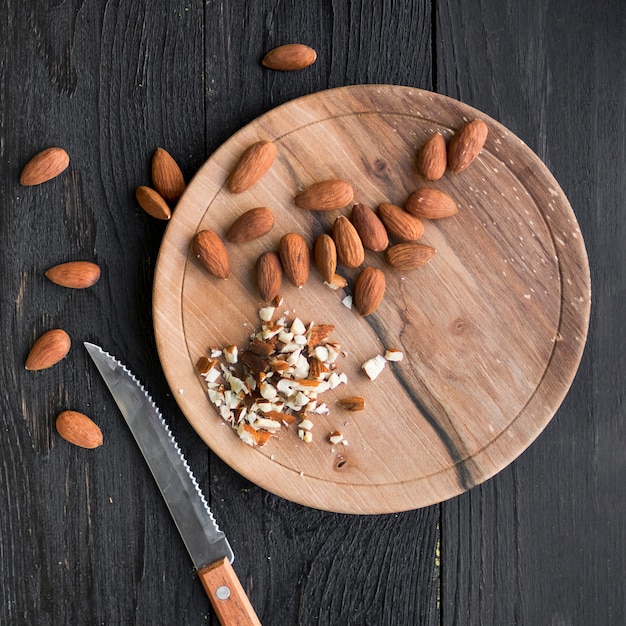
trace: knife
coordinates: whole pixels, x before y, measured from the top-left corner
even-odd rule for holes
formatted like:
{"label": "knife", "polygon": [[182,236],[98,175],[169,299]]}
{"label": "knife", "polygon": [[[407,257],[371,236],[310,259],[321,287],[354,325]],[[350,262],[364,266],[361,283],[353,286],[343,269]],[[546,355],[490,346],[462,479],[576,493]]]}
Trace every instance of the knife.
{"label": "knife", "polygon": [[234,556],[225,534],[220,530],[192,472],[169,428],[151,397],[133,374],[114,357],[93,343],[85,342],[85,346],[115,400],[148,464],[195,566],[199,577],[222,626],[262,626],[231,564]]}

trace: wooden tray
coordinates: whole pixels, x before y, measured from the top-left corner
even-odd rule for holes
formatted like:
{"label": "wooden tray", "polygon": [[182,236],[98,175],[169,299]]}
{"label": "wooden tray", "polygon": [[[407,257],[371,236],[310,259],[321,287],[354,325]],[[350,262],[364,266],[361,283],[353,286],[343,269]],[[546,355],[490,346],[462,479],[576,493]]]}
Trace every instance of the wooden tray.
{"label": "wooden tray", "polygon": [[[165,234],[156,269],[154,295],[154,320],[158,349],[167,380],[184,414],[207,445],[234,469],[266,490],[307,506],[346,513],[389,513],[421,507],[448,499],[493,476],[525,450],[549,422],[571,385],[585,344],[590,306],[590,283],[587,256],[577,221],[563,192],[543,163],[510,131],[478,111],[453,99],[417,89],[395,86],[362,85],[335,89],[300,98],[266,113],[233,136],[201,168],[181,198]],[[407,273],[386,268],[381,254],[367,253],[366,263],[385,269],[388,293],[376,313],[364,319],[340,302],[347,292],[334,292],[325,287],[314,268],[304,289],[284,285],[285,310],[294,310],[302,320],[336,324],[333,336],[348,351],[339,366],[348,375],[349,385],[324,395],[332,414],[316,418],[314,443],[303,444],[292,429],[261,448],[247,447],[218,416],[193,365],[209,346],[243,345],[258,322],[259,301],[253,267],[260,253],[276,248],[282,234],[300,231],[310,242],[350,209],[329,213],[299,211],[292,202],[297,191],[316,181],[336,177],[352,182],[356,200],[372,207],[386,200],[401,205],[413,189],[429,184],[447,192],[459,202],[459,215],[427,224],[422,241],[439,250],[431,264]],[[435,184],[421,180],[414,168],[416,150],[434,130],[449,137],[465,120],[483,118],[491,132],[480,157],[464,173],[446,175]],[[244,245],[227,244],[233,272],[225,282],[203,272],[188,251],[195,232],[208,227],[223,235],[236,216],[254,206],[270,206],[277,217],[274,229],[260,240]],[[230,195],[224,183],[244,149],[261,138],[277,144],[278,157],[265,177],[245,194]],[[361,363],[389,347],[402,349],[405,360],[391,365],[373,382],[360,373]],[[368,404],[364,412],[345,413],[332,405],[342,395],[362,395]],[[331,446],[326,435],[339,428],[350,445]],[[356,272],[342,271],[352,285]]]}

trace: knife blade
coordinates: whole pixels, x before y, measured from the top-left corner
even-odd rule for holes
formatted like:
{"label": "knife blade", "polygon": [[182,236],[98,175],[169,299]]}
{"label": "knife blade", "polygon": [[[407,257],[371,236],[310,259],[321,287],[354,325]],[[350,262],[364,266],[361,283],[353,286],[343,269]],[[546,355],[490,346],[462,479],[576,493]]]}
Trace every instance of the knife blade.
{"label": "knife blade", "polygon": [[222,626],[241,626],[261,624],[232,566],[234,555],[225,535],[219,528],[194,476],[160,411],[141,383],[120,361],[93,343],[85,342],[85,346],[127,423],[154,477],[193,562],[198,575]]}

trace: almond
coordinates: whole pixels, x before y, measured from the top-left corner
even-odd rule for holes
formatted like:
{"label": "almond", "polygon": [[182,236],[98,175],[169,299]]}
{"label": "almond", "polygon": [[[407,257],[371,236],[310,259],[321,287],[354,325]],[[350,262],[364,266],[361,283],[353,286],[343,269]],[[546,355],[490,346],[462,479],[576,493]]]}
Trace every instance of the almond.
{"label": "almond", "polygon": [[360,266],[364,261],[364,248],[358,233],[354,226],[346,216],[340,216],[334,222],[332,231],[332,235],[336,245],[338,261],[347,267],[352,268]]}
{"label": "almond", "polygon": [[424,226],[420,219],[411,215],[399,206],[389,203],[381,203],[378,208],[378,215],[390,235],[401,241],[414,241],[420,238],[423,234],[424,230]]}
{"label": "almond", "polygon": [[353,206],[351,214],[351,220],[361,240],[364,247],[374,252],[378,252],[386,249],[389,243],[388,235],[384,225],[375,213],[368,207],[360,203],[358,203]]}
{"label": "almond", "polygon": [[41,335],[36,341],[32,347],[26,360],[25,365],[26,370],[36,371],[46,369],[54,365],[63,359],[69,352],[71,345],[71,340],[68,334],[62,329],[52,329]]}
{"label": "almond", "polygon": [[185,181],[181,170],[174,158],[165,150],[159,147],[156,150],[152,158],[151,169],[152,183],[157,192],[168,202],[174,203],[178,201],[185,188]]}
{"label": "almond", "polygon": [[444,175],[447,165],[447,153],[445,140],[441,133],[436,132],[424,143],[418,152],[417,159],[417,170],[421,175],[430,180],[438,180]]}
{"label": "almond", "polygon": [[337,401],[337,405],[343,409],[350,412],[354,412],[364,410],[365,406],[365,399],[362,397],[346,397]]}
{"label": "almond", "polygon": [[270,208],[264,207],[257,207],[247,211],[238,217],[231,225],[226,234],[226,240],[232,243],[242,243],[251,241],[261,237],[269,232],[272,228],[274,224],[274,215]]}
{"label": "almond", "polygon": [[478,155],[482,149],[486,141],[488,134],[488,127],[482,120],[474,119],[466,124],[455,133],[448,144],[447,157],[448,167],[454,173],[459,173],[468,167]]}
{"label": "almond", "polygon": [[50,268],[45,272],[45,276],[51,281],[56,284],[64,287],[80,289],[90,287],[96,283],[99,279],[101,274],[100,268],[97,264],[87,261],[73,261],[56,265]]}
{"label": "almond", "polygon": [[20,176],[20,184],[27,186],[31,186],[41,184],[54,178],[64,171],[69,166],[69,156],[63,148],[57,147],[52,147],[44,150],[33,157],[24,167]]}
{"label": "almond", "polygon": [[354,192],[352,186],[348,183],[342,180],[334,179],[316,182],[296,195],[294,202],[298,208],[310,210],[334,210],[342,208],[348,205],[352,200],[354,196]]}
{"label": "almond", "polygon": [[324,233],[317,238],[314,245],[314,257],[316,265],[322,277],[325,282],[332,282],[334,276],[336,271],[337,263],[337,251],[335,242],[331,236]]}
{"label": "almond", "polygon": [[303,44],[293,43],[280,46],[268,52],[264,57],[262,61],[262,65],[270,69],[285,71],[290,71],[303,69],[311,65],[316,61],[317,55],[316,51],[310,47]]}
{"label": "almond", "polygon": [[304,238],[299,233],[287,233],[281,238],[279,246],[279,254],[284,273],[292,284],[298,287],[302,287],[307,282],[310,270],[310,257],[308,247]]}
{"label": "almond", "polygon": [[356,281],[354,291],[354,303],[357,310],[362,316],[367,316],[374,312],[380,304],[384,296],[386,285],[385,274],[379,269],[369,266],[363,269]]}
{"label": "almond", "polygon": [[418,243],[401,243],[390,247],[386,252],[386,259],[389,265],[400,270],[410,270],[427,264],[436,254],[436,250],[429,246]]}
{"label": "almond", "polygon": [[265,253],[260,256],[257,262],[257,283],[262,300],[267,301],[273,300],[279,294],[282,284],[282,278],[283,272],[281,262],[279,256],[276,252],[271,251]]}
{"label": "almond", "polygon": [[253,144],[245,150],[229,179],[228,183],[231,193],[237,194],[245,191],[257,183],[269,169],[274,161],[277,153],[276,147],[273,142],[261,140]]}
{"label": "almond", "polygon": [[420,188],[411,193],[405,204],[406,211],[417,218],[426,219],[437,219],[449,217],[457,213],[458,209],[456,202],[447,194],[440,190],[432,188]]}
{"label": "almond", "polygon": [[165,199],[155,190],[147,186],[140,186],[136,188],[135,196],[138,203],[144,211],[154,218],[167,221],[171,218],[171,211]]}
{"label": "almond", "polygon": [[67,410],[60,413],[56,420],[56,427],[57,431],[62,438],[75,445],[89,449],[93,449],[102,445],[103,441],[103,436],[99,427],[87,416],[77,411]]}
{"label": "almond", "polygon": [[210,273],[218,278],[224,279],[228,278],[230,270],[228,253],[222,241],[216,233],[207,229],[199,232],[195,235],[192,241],[192,252],[202,267]]}

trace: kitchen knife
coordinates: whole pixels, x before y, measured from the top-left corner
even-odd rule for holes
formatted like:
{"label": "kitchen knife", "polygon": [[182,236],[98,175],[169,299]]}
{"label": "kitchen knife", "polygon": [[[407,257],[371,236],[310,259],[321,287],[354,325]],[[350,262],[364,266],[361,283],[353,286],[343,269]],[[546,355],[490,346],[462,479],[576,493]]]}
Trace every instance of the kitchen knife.
{"label": "kitchen knife", "polygon": [[85,342],[85,346],[116,402],[143,454],[163,496],[195,566],[199,577],[222,626],[241,626],[261,624],[231,565],[234,555],[225,535],[219,528],[192,472],[170,430],[152,399],[134,375],[115,358],[95,344]]}

